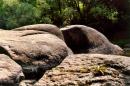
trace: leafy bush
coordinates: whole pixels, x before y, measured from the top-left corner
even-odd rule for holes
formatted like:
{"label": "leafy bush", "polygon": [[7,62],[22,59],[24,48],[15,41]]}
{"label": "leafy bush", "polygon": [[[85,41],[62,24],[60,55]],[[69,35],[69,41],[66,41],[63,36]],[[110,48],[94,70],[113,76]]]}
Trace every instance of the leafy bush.
{"label": "leafy bush", "polygon": [[[21,26],[30,24],[41,23],[50,23],[55,24],[59,26],[62,26],[72,24],[80,24],[89,25],[93,24],[93,23],[102,27],[101,23],[105,21],[101,21],[101,19],[102,17],[107,20],[111,22],[111,24],[117,23],[122,18],[122,19],[126,18],[127,19],[129,17],[122,16],[122,11],[120,11],[116,8],[117,7],[112,5],[114,4],[106,4],[110,2],[111,1],[97,0],[0,0],[0,28],[10,29]],[[119,17],[120,16],[121,16],[123,17]],[[128,16],[127,14],[126,16]]]}
{"label": "leafy bush", "polygon": [[118,11],[117,10],[113,8],[114,9],[110,8],[106,8],[108,7],[103,4],[96,4],[95,6],[90,9],[90,14],[91,14],[95,17],[100,16],[105,17],[110,20],[114,22],[118,20]]}

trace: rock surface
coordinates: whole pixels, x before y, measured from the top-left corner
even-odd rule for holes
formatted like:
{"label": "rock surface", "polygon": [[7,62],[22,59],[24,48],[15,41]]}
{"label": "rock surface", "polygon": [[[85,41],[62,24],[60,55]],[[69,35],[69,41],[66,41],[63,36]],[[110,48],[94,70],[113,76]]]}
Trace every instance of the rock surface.
{"label": "rock surface", "polygon": [[[16,28],[12,30],[0,30],[0,86],[36,86],[130,86],[130,57],[111,55],[102,55],[105,54],[123,54],[123,50],[118,46],[111,43],[104,35],[97,31],[92,28],[81,25],[76,25],[68,26],[59,30],[59,28],[53,25],[47,24],[38,24],[34,25],[30,25],[17,28]],[[102,54],[80,54],[70,55],[74,53],[70,50],[72,49],[75,53],[104,53]],[[63,32],[65,38],[65,42],[62,34],[61,31]],[[70,48],[67,47],[68,44]],[[67,45],[65,43],[66,41]],[[25,78],[24,80],[22,79]]]}
{"label": "rock surface", "polygon": [[16,86],[23,78],[24,80],[24,74],[23,74],[21,66],[19,65],[14,61],[7,56],[3,54],[0,54],[0,86]]}
{"label": "rock surface", "polygon": [[5,30],[1,30],[0,33],[0,49],[1,49],[0,53],[2,53],[6,54],[12,58],[14,60],[21,65],[22,65],[23,71],[25,74],[26,79],[29,75],[29,78],[37,78],[37,79],[43,75],[44,71],[56,66],[67,56],[69,52],[67,47],[63,40],[62,40],[56,36],[50,33],[47,33],[43,31],[29,30],[18,31],[14,31],[10,30],[11,31]]}
{"label": "rock surface", "polygon": [[66,44],[71,48],[73,52],[78,54],[81,53],[92,53],[107,54],[111,54],[122,55],[123,53],[123,49],[122,49],[117,45],[112,44],[103,34],[94,29],[93,28],[82,25],[69,25],[71,26],[67,26],[63,28],[61,28],[61,30],[63,33]]}
{"label": "rock surface", "polygon": [[19,27],[12,30],[16,31],[20,31],[27,30],[31,30],[42,31],[50,33],[57,36],[58,37],[63,40],[64,40],[62,32],[61,32],[57,26],[49,24],[35,24],[33,25],[29,25],[21,27]]}
{"label": "rock surface", "polygon": [[32,86],[130,86],[129,80],[130,78],[130,59],[129,57],[112,55],[93,54],[79,54],[77,55],[71,55],[67,57],[64,60],[60,65],[53,69],[46,72],[44,76],[36,83]]}

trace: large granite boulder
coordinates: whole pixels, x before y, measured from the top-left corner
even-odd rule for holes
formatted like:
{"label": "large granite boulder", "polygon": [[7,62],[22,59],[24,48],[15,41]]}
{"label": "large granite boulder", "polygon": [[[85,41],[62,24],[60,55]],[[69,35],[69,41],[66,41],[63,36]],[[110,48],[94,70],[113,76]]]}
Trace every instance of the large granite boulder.
{"label": "large granite boulder", "polygon": [[50,33],[57,36],[58,37],[63,40],[64,39],[63,36],[62,32],[61,32],[57,26],[49,24],[33,24],[35,25],[30,25],[19,27],[12,30],[16,31],[20,31],[27,30],[31,30],[42,31]]}
{"label": "large granite boulder", "polygon": [[58,66],[57,67],[52,69],[52,70],[47,71],[44,75],[38,82],[33,85],[36,86],[130,86],[130,57],[121,56],[111,55],[93,54],[79,54],[75,55],[71,55],[65,58],[63,62]]}
{"label": "large granite boulder", "polygon": [[93,28],[82,25],[69,25],[71,26],[67,26],[63,28],[61,28],[61,30],[63,33],[66,44],[71,48],[74,53],[92,53],[107,54],[112,54],[121,55],[123,54],[123,50],[117,45],[113,44],[101,33],[94,29]]}
{"label": "large granite boulder", "polygon": [[44,71],[45,71],[54,67],[61,63],[61,62],[69,53],[68,48],[64,42],[63,40],[58,37],[57,36],[45,31],[46,32],[39,30],[41,31],[35,30],[20,30],[22,31],[16,30],[0,30],[0,49],[1,49],[0,53],[3,53],[9,56],[18,63],[22,66],[23,70],[24,73],[26,78],[36,78],[38,79],[43,75]]}
{"label": "large granite boulder", "polygon": [[0,54],[0,86],[18,86],[18,84],[23,78],[24,80],[24,74],[23,74],[21,66],[19,65],[14,61],[7,56],[3,54]]}

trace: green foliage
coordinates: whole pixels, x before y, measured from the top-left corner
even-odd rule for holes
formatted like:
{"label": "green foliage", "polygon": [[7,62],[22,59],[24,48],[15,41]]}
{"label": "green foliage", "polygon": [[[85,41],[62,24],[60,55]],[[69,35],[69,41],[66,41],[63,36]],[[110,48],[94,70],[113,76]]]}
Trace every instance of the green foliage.
{"label": "green foliage", "polygon": [[105,75],[106,71],[107,71],[107,67],[106,67],[103,65],[96,65],[98,66],[93,66],[91,69],[91,70],[94,74],[95,75]]}
{"label": "green foliage", "polygon": [[124,46],[130,43],[130,39],[123,39],[121,40],[113,40],[112,44],[113,43],[116,44],[122,47],[123,49],[124,47]]}
{"label": "green foliage", "polygon": [[[71,21],[74,17],[75,16],[78,15],[73,8],[69,7],[62,10],[63,21],[64,19],[63,25],[68,25],[72,22]],[[78,17],[79,16],[77,16],[77,17]]]}
{"label": "green foliage", "polygon": [[[62,26],[72,24],[85,24],[85,25],[93,23],[101,22],[100,19],[100,17],[102,17],[112,22],[113,23],[118,22],[119,18],[120,17],[118,17],[120,13],[116,8],[116,7],[109,5],[111,6],[106,5],[106,2],[103,2],[103,0],[64,0],[0,0],[0,26],[1,28],[10,29],[21,26],[30,24],[41,23],[50,23],[58,25],[58,26]],[[98,20],[96,19],[99,18]],[[95,21],[96,20],[98,21]]]}
{"label": "green foliage", "polygon": [[40,13],[41,13],[39,9],[38,9],[32,5],[28,3],[18,2],[18,0],[9,0],[12,2],[10,2],[7,0],[3,0],[3,2],[1,1],[3,4],[1,4],[0,11],[1,9],[0,17],[2,21],[0,21],[0,23],[2,23],[4,27],[4,28],[8,28],[9,29],[24,25],[29,24],[36,23],[36,20],[39,16],[40,18]]}
{"label": "green foliage", "polygon": [[95,6],[90,9],[90,14],[91,14],[95,17],[96,17],[100,16],[105,17],[110,20],[113,21],[113,22],[118,20],[118,11],[117,10],[113,8],[114,9],[110,8],[106,8],[108,7],[103,4],[96,4]]}

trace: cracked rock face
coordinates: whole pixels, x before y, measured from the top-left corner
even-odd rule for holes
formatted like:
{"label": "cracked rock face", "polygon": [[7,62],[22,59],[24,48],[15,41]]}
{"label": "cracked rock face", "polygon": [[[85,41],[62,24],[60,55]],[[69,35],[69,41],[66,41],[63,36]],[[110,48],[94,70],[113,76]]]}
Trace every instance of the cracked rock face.
{"label": "cracked rock face", "polygon": [[21,66],[19,65],[14,61],[7,56],[3,54],[0,54],[0,85],[3,86],[16,86],[18,82],[19,83],[23,78],[24,80],[24,74],[23,74]]}
{"label": "cracked rock face", "polygon": [[71,55],[65,58],[63,62],[58,66],[57,67],[52,69],[52,70],[47,71],[44,75],[38,82],[33,85],[35,86],[128,86],[130,85],[129,81],[130,75],[130,68],[129,70],[130,64],[130,59],[129,57],[112,55],[93,54],[92,54],[79,54],[75,55]]}
{"label": "cracked rock face", "polygon": [[[43,75],[45,71],[54,67],[61,63],[62,60],[67,56],[68,56],[70,50],[69,50],[67,46],[64,42],[62,38],[59,38],[62,36],[56,36],[60,31],[56,29],[54,29],[54,33],[53,32],[53,30],[49,32],[50,29],[46,31],[46,30],[44,31],[45,28],[42,28],[38,29],[38,27],[42,27],[46,25],[43,24],[43,26],[41,25],[34,25],[22,27],[20,29],[10,30],[0,30],[0,53],[1,53],[5,54],[9,56],[15,61],[22,66],[24,74],[25,74],[25,78],[34,79],[38,79]],[[52,27],[51,24],[50,27]],[[56,35],[53,35],[55,34],[56,32]]]}
{"label": "cracked rock face", "polygon": [[124,53],[123,49],[122,49],[117,45],[112,44],[103,34],[94,29],[93,28],[82,25],[69,25],[71,26],[67,26],[63,28],[61,28],[62,33],[63,33],[66,44],[71,48],[73,52],[77,54],[84,53],[94,53],[105,54],[109,54],[122,55]]}

